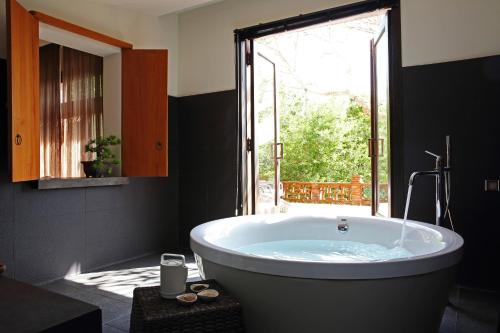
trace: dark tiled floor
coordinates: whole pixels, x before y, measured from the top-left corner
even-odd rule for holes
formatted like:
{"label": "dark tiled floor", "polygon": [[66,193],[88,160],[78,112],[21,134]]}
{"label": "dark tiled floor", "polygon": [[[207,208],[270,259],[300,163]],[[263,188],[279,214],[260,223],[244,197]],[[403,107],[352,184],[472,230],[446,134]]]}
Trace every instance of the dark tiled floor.
{"label": "dark tiled floor", "polygon": [[[103,333],[109,333],[128,332],[133,289],[138,286],[159,285],[159,255],[154,255],[112,266],[94,272],[66,278],[43,286],[47,289],[67,295],[96,305],[101,307],[103,315]],[[500,307],[500,298],[497,293],[457,287],[453,291],[450,298],[450,305],[446,309],[441,326],[440,333],[497,333],[497,326]],[[188,254],[189,281],[199,279],[198,272],[192,255]]]}
{"label": "dark tiled floor", "polygon": [[495,292],[466,288],[455,288],[450,298],[450,306],[447,307],[442,321],[440,333],[497,333],[499,319],[500,307],[500,295]]}
{"label": "dark tiled floor", "polygon": [[[116,332],[128,332],[131,307],[132,303],[133,289],[139,286],[159,285],[159,268],[160,254],[141,258],[112,266],[90,273],[82,274],[65,278],[42,286],[47,289],[56,292],[99,306],[102,310],[103,322],[103,332],[115,333]],[[198,273],[192,254],[188,254],[186,258],[188,262],[189,273],[187,279],[192,280],[200,279]]]}

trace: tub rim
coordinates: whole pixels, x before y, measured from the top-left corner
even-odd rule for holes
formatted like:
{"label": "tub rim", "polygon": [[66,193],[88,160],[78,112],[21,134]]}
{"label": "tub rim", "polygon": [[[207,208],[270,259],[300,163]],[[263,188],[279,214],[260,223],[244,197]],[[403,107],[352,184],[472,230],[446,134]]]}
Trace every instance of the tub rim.
{"label": "tub rim", "polygon": [[276,214],[263,215],[239,216],[206,222],[192,229],[190,235],[190,243],[192,251],[202,258],[224,266],[228,266],[237,269],[266,274],[290,277],[312,279],[374,279],[391,278],[423,274],[435,271],[458,264],[462,256],[464,242],[462,237],[457,233],[445,228],[427,223],[407,219],[408,224],[439,233],[446,245],[443,249],[428,254],[418,255],[408,258],[401,258],[384,261],[337,263],[317,261],[282,260],[257,256],[244,253],[208,242],[203,236],[207,228],[223,221],[232,220],[258,219],[263,217],[276,216],[287,218],[295,217],[302,218],[323,218],[335,220],[340,220],[340,218],[377,220],[383,222],[395,222],[401,224],[404,220],[395,218],[368,217],[352,216],[328,216],[306,215]]}

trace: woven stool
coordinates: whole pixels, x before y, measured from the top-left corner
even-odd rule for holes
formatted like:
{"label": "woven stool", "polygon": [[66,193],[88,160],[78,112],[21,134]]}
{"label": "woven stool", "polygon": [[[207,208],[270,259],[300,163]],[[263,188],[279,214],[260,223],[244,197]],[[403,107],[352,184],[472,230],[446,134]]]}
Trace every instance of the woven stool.
{"label": "woven stool", "polygon": [[[204,303],[199,300],[194,304],[190,306],[185,306],[178,304],[176,300],[168,300],[161,297],[159,291],[159,286],[153,287],[142,287],[134,289],[130,326],[130,333],[174,332],[179,333],[212,332],[222,333],[237,332],[243,332],[242,310],[238,301],[233,297],[228,294],[213,280],[208,280],[195,283],[208,283],[210,287],[219,291],[219,296],[217,300],[208,303]],[[189,286],[194,283],[187,283],[186,292],[190,292]]]}

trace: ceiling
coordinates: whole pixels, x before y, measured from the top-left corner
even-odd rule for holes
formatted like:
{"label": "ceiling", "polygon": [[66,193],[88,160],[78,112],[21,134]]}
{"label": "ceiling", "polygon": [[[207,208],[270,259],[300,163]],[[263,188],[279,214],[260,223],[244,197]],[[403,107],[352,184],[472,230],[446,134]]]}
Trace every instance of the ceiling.
{"label": "ceiling", "polygon": [[159,16],[171,13],[183,11],[207,5],[216,2],[223,1],[221,0],[90,0],[93,2],[127,9],[140,11],[149,15]]}

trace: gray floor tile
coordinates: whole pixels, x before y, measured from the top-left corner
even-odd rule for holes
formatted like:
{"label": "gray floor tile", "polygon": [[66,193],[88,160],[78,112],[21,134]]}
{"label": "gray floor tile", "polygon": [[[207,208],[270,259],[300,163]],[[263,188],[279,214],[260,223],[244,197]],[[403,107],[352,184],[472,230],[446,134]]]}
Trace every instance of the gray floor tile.
{"label": "gray floor tile", "polygon": [[443,316],[439,333],[456,333],[457,325],[457,320],[458,316],[457,312],[452,308],[454,307],[447,307]]}
{"label": "gray floor tile", "polygon": [[[160,254],[152,255],[111,266],[88,273],[72,276],[42,286],[43,288],[69,296],[95,305],[101,307],[103,318],[103,332],[108,332],[112,333],[121,332],[129,332],[130,315],[132,304],[133,291],[135,287],[158,285],[160,273],[159,266]],[[199,275],[192,255],[187,255],[186,258],[188,263],[189,273],[189,280],[192,281],[199,279]]]}
{"label": "gray floor tile", "polygon": [[102,332],[105,333],[119,333],[128,332],[128,330],[124,331],[112,326],[108,325],[103,325],[103,329]]}
{"label": "gray floor tile", "polygon": [[107,325],[117,328],[124,331],[129,331],[130,323],[130,315],[126,315],[107,323]]}
{"label": "gray floor tile", "polygon": [[147,267],[155,267],[155,266],[159,267],[161,254],[157,253],[159,254],[154,254],[147,256],[135,259],[114,265],[108,267],[104,270],[114,270],[127,269]]}
{"label": "gray floor tile", "polygon": [[134,288],[125,287],[123,288],[118,288],[116,289],[112,292],[105,290],[97,289],[93,290],[93,292],[104,296],[127,304],[132,305],[133,289]]}
{"label": "gray floor tile", "polygon": [[449,300],[452,305],[458,305],[459,299],[460,288],[458,286],[454,286],[450,292]]}
{"label": "gray floor tile", "polygon": [[70,283],[65,280],[59,280],[48,284],[42,285],[40,287],[63,295],[75,298],[76,297],[84,291],[85,289],[75,284],[75,285]]}
{"label": "gray floor tile", "polygon": [[497,333],[496,327],[492,325],[485,322],[479,321],[473,318],[470,318],[466,316],[459,316],[457,323],[457,333]]}
{"label": "gray floor tile", "polygon": [[459,292],[459,307],[464,314],[481,321],[492,323],[495,323],[498,319],[498,315],[500,308],[500,296],[498,293],[489,291],[484,291],[466,288],[461,288]]}
{"label": "gray floor tile", "polygon": [[99,294],[88,292],[84,292],[74,297],[86,302],[97,306],[101,308],[102,312],[102,320],[103,324],[107,324],[109,322],[119,318],[125,315],[129,315],[131,310],[131,305]]}
{"label": "gray floor tile", "polygon": [[457,313],[456,333],[467,333],[471,332],[478,333],[497,333],[497,327],[499,318],[500,304],[500,298],[498,293],[466,288],[460,288],[458,292],[458,304],[453,308]]}

